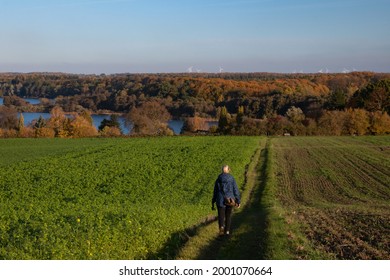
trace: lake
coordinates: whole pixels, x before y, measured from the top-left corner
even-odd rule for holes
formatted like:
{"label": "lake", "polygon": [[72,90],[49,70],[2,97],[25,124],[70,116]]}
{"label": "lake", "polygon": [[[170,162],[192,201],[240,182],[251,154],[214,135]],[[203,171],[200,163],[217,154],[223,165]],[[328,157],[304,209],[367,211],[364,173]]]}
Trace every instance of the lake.
{"label": "lake", "polygon": [[[27,127],[33,120],[37,120],[41,116],[46,119],[50,119],[50,113],[25,112],[23,113],[24,119],[24,123]],[[180,120],[170,120],[167,125],[173,130],[176,135],[180,134],[184,123],[184,121]],[[111,115],[103,114],[92,114],[91,116],[95,127],[98,128],[104,119],[109,119]],[[125,117],[119,117],[119,121],[121,129],[124,134],[129,134],[132,128],[125,125]],[[32,98],[25,98],[23,99],[33,105],[40,104],[40,99]],[[208,124],[209,127],[216,125],[219,123],[214,121],[209,121]],[[0,105],[3,105],[3,97],[0,97]]]}
{"label": "lake", "polygon": [[[50,119],[50,113],[36,112],[23,112],[24,120],[25,127],[32,123],[32,121],[37,120],[41,115],[45,119]],[[176,135],[180,134],[183,126],[184,122],[180,120],[170,120],[167,125],[173,130]],[[104,114],[92,114],[91,116],[95,127],[98,128],[104,119],[110,119],[110,115]],[[129,134],[132,128],[125,125],[125,117],[119,117],[119,121],[121,129],[124,134]],[[23,99],[33,105],[40,104],[40,99],[32,98],[25,98]],[[4,105],[4,101],[3,97],[0,97],[0,105]],[[19,118],[19,113],[18,116]]]}
{"label": "lake", "polygon": [[[41,116],[45,119],[49,119],[50,117],[50,113],[25,112],[23,114],[25,127],[26,126],[28,126],[32,121],[37,120]],[[171,120],[168,122],[168,126],[173,130],[175,134],[179,135],[183,126],[184,122],[180,120]],[[110,119],[110,115],[104,114],[92,114],[91,116],[95,127],[98,128],[103,120],[106,119]],[[131,132],[131,127],[126,126],[124,117],[120,116],[118,119],[120,124],[121,129],[124,134],[129,134],[130,130]],[[71,115],[67,115],[68,118]]]}
{"label": "lake", "polygon": [[[33,105],[36,105],[41,103],[40,99],[36,98],[23,98],[24,100]],[[0,105],[3,105],[4,103],[4,98],[2,97],[0,97]]]}

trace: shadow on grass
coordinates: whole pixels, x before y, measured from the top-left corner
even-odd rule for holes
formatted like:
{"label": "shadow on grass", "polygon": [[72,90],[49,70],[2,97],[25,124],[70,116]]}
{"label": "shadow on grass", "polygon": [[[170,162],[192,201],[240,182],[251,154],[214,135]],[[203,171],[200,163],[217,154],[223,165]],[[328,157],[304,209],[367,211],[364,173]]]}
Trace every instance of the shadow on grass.
{"label": "shadow on grass", "polygon": [[[234,260],[251,259],[266,259],[267,255],[267,221],[268,211],[262,202],[262,198],[266,181],[266,164],[267,150],[263,149],[260,155],[260,159],[257,164],[255,170],[256,175],[254,185],[250,194],[247,202],[243,208],[233,214],[232,229],[232,233],[229,238],[217,236],[201,249],[196,258],[200,260],[230,259]],[[148,259],[175,259],[181,249],[191,237],[197,235],[200,229],[214,222],[217,218],[213,216],[208,218],[203,222],[192,228],[173,234],[161,251],[156,254],[150,255]]]}
{"label": "shadow on grass", "polygon": [[154,254],[149,254],[147,259],[152,260],[175,260],[181,249],[187,242],[190,238],[198,234],[199,230],[200,229],[216,221],[217,217],[211,215],[207,217],[202,222],[194,226],[183,231],[179,231],[171,235],[171,236],[160,251]]}
{"label": "shadow on grass", "polygon": [[256,168],[257,177],[253,188],[246,205],[240,212],[233,214],[232,229],[232,235],[228,238],[217,238],[199,255],[199,259],[227,259],[236,260],[265,259],[267,250],[267,218],[268,212],[266,207],[262,206],[261,200],[264,191],[265,181],[265,171],[266,167],[264,163],[266,155],[266,150],[262,149],[260,160]]}

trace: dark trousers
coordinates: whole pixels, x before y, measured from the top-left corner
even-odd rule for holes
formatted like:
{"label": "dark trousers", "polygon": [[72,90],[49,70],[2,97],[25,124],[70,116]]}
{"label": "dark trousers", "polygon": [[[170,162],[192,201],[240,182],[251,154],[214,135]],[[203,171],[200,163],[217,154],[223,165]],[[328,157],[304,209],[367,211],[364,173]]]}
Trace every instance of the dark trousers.
{"label": "dark trousers", "polygon": [[233,210],[233,207],[225,206],[227,207],[218,207],[218,216],[219,228],[221,228],[223,227],[225,232],[228,231],[230,231],[231,223],[231,218]]}

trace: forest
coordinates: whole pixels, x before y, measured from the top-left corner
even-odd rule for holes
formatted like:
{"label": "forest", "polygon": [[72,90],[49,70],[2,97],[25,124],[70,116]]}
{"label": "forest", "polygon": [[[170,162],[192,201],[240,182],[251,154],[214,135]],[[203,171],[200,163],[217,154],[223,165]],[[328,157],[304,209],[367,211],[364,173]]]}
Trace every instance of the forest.
{"label": "forest", "polygon": [[[187,134],[202,133],[242,135],[374,135],[390,133],[390,73],[359,72],[353,72],[344,74],[320,74],[234,73],[209,74],[205,73],[82,75],[58,73],[0,73],[0,94],[4,104],[0,108],[0,137],[65,137],[116,136],[121,135],[114,116],[124,115],[133,128],[131,134],[150,135],[173,135],[166,123],[169,119],[180,119],[185,121],[183,132]],[[28,127],[24,127],[17,112],[54,112],[52,119],[37,121]],[[113,120],[95,130],[91,129],[90,113],[105,113],[113,115]],[[40,104],[31,105],[22,98],[40,98]],[[211,120],[218,121],[218,126],[210,127],[206,123]],[[64,113],[73,115],[67,118]]]}

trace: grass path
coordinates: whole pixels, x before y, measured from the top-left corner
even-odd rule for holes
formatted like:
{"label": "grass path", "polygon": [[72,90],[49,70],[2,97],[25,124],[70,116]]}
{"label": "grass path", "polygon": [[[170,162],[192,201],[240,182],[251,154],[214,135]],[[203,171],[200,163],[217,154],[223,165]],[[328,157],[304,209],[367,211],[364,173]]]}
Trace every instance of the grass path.
{"label": "grass path", "polygon": [[242,193],[242,207],[239,209],[235,209],[232,219],[232,233],[230,239],[218,237],[218,225],[215,217],[209,219],[209,222],[199,227],[193,232],[194,236],[189,236],[188,240],[185,244],[178,252],[175,259],[198,259],[202,260],[213,259],[265,259],[267,250],[266,245],[266,221],[267,211],[260,202],[265,183],[265,162],[266,158],[265,139],[263,139],[259,148],[254,155],[247,169],[245,190]]}
{"label": "grass path", "polygon": [[[229,239],[219,237],[216,213],[182,236],[181,246],[170,256],[174,259],[203,260],[239,260],[264,259],[281,260],[304,259],[316,260],[333,259],[386,259],[388,244],[386,237],[387,232],[388,210],[386,202],[388,188],[384,187],[388,180],[387,157],[388,138],[331,138],[314,137],[300,138],[264,138],[246,170],[245,179],[245,187],[242,193],[242,209],[236,209],[233,215],[232,234]],[[338,189],[342,191],[333,197],[329,193]]]}

